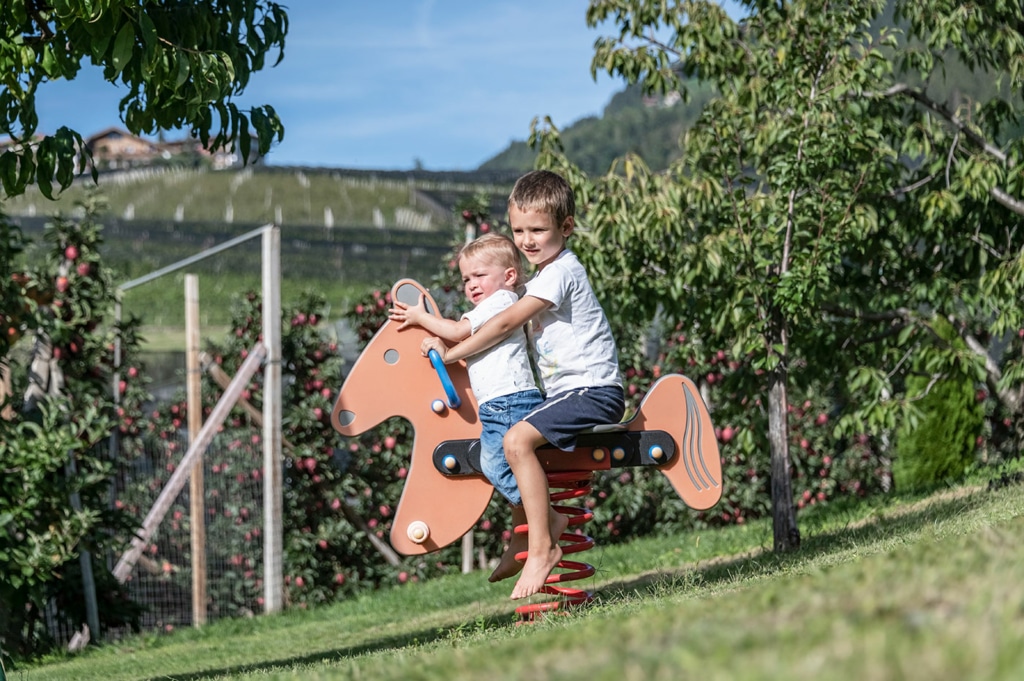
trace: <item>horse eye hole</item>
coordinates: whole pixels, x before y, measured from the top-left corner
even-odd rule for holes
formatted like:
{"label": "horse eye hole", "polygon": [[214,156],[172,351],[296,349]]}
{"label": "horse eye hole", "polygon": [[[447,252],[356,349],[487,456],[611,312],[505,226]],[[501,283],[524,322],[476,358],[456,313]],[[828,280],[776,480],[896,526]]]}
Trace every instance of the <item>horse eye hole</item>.
{"label": "horse eye hole", "polygon": [[384,360],[387,364],[392,365],[397,364],[400,356],[398,351],[394,349],[390,349],[384,352]]}

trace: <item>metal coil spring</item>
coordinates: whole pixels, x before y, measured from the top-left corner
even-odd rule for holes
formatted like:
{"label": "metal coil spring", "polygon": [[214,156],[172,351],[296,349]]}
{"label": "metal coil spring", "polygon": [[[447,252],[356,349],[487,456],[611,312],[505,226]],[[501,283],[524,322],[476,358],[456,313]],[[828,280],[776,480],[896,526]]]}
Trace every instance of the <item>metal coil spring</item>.
{"label": "metal coil spring", "polygon": [[[577,527],[593,519],[593,513],[585,508],[564,505],[559,502],[588,496],[592,489],[593,472],[589,471],[567,471],[547,473],[553,510],[569,517],[568,526],[558,539],[564,556],[588,550],[595,546],[594,538],[585,535],[569,532],[570,528]],[[558,597],[554,601],[527,604],[516,608],[515,612],[520,618],[518,624],[534,622],[547,613],[559,611],[588,603],[593,599],[593,594],[586,590],[559,585],[593,576],[595,567],[584,562],[563,559],[556,565],[555,570],[567,570],[567,572],[552,572],[539,592]],[[514,531],[518,534],[528,534],[528,525],[515,526]],[[526,560],[528,552],[519,552],[515,559],[522,561]]]}

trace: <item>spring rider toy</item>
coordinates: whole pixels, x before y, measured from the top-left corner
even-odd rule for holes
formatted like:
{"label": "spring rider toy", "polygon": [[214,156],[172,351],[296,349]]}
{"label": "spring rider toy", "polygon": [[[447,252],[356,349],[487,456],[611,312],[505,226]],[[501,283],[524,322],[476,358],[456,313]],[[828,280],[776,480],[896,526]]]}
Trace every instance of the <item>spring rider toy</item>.
{"label": "spring rider toy", "polygon": [[[387,319],[364,349],[343,383],[331,415],[332,426],[343,436],[356,436],[396,415],[408,420],[414,428],[412,452],[403,492],[395,513],[389,541],[397,552],[410,556],[434,552],[460,539],[482,516],[494,490],[480,470],[477,407],[463,361],[445,366],[435,352],[429,360],[421,355],[420,343],[429,333],[415,326],[398,331],[399,324]],[[580,435],[576,449],[568,453],[549,446],[538,450],[538,456],[548,476],[554,510],[569,516],[569,526],[560,539],[565,556],[592,548],[595,542],[576,528],[594,517],[590,510],[561,503],[589,495],[594,471],[625,467],[653,466],[663,473],[687,506],[700,510],[711,508],[722,496],[722,474],[717,442],[708,410],[692,380],[674,373],[658,379],[643,398],[635,415],[626,422],[599,427]],[[590,601],[592,593],[558,585],[592,576],[594,567],[586,563],[563,559],[549,577],[543,592],[559,597],[557,601],[522,605],[515,611],[523,621],[532,621],[538,614]],[[402,279],[391,288],[392,299],[416,305],[422,295],[428,311],[439,316],[437,304],[425,288],[411,279]],[[523,524],[515,532],[529,531]]]}

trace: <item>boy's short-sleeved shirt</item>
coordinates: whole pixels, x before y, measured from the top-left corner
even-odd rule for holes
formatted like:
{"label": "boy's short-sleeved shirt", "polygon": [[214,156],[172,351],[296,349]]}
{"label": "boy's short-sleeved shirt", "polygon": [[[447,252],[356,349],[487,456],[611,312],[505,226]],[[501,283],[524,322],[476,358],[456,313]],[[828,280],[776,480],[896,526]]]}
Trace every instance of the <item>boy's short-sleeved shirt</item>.
{"label": "boy's short-sleeved shirt", "polygon": [[532,320],[531,332],[538,372],[548,397],[568,390],[593,386],[622,386],[616,347],[607,318],[591,287],[585,270],[574,253],[566,249],[553,261],[538,272],[526,285],[526,294],[550,303],[549,307]]}
{"label": "boy's short-sleeved shirt", "polygon": [[[489,349],[466,360],[470,382],[475,396],[480,404],[497,397],[537,388],[529,360],[526,335],[520,328],[507,338]],[[512,291],[500,289],[479,303],[476,307],[461,316],[471,323],[471,333],[475,333],[485,322],[517,301],[519,297]]]}

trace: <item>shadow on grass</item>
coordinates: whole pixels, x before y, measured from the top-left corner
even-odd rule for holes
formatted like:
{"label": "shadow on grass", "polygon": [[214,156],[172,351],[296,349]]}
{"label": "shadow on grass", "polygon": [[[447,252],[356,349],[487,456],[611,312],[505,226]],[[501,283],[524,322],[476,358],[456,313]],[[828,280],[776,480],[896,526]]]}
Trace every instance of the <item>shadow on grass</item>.
{"label": "shadow on grass", "polygon": [[[778,554],[766,549],[747,552],[740,556],[709,560],[679,568],[662,570],[633,579],[606,583],[600,590],[600,601],[608,604],[635,598],[638,591],[650,590],[666,584],[666,580],[679,580],[703,586],[735,582],[748,578],[769,575],[823,556],[833,555],[855,547],[868,545],[893,536],[916,531],[933,524],[940,518],[952,518],[977,504],[985,491],[980,489],[966,494],[961,494],[919,505],[907,511],[880,512],[880,514],[849,522],[846,527],[819,532],[808,531],[803,537],[799,551]],[[845,509],[837,508],[827,515],[823,513],[816,520],[848,514]],[[828,524],[816,521],[815,525]]]}
{"label": "shadow on grass", "polygon": [[[493,629],[505,627],[509,624],[508,615],[493,615],[489,617],[478,617],[471,621],[448,627],[439,627],[432,630],[423,630],[371,641],[361,645],[340,647],[332,650],[322,650],[309,654],[272,660],[265,660],[258,663],[230,666],[187,673],[174,673],[173,678],[179,681],[199,681],[223,676],[286,670],[304,665],[318,664],[343,661],[350,658],[386,650],[393,650],[408,647],[419,647],[434,642],[460,638],[464,632],[470,632],[481,629]],[[165,674],[140,680],[143,681],[166,681],[169,677]]]}

